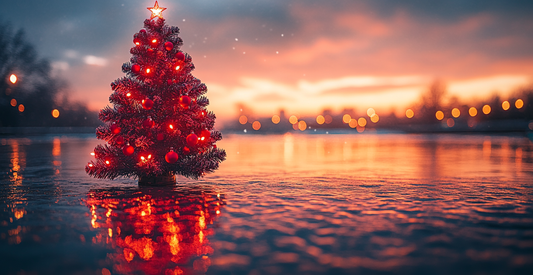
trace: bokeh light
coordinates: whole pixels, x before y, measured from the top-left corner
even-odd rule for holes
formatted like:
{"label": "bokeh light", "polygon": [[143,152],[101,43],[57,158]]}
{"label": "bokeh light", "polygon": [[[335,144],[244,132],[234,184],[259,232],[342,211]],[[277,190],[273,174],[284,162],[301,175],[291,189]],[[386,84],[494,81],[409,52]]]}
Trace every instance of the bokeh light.
{"label": "bokeh light", "polygon": [[453,108],[451,112],[452,116],[455,118],[459,117],[460,115],[460,110],[457,108]]}
{"label": "bokeh light", "polygon": [[61,113],[57,110],[59,109],[53,109],[51,113],[54,118],[58,118],[60,114]]}
{"label": "bokeh light", "polygon": [[276,115],[273,115],[272,118],[273,119],[271,119],[274,124],[278,124],[279,123],[281,119],[280,120],[280,116]]}
{"label": "bokeh light", "polygon": [[352,128],[356,128],[358,125],[357,120],[355,119],[351,119],[349,122],[349,126]]}
{"label": "bokeh light", "polygon": [[23,104],[20,104],[18,107],[19,112],[24,112],[25,108]]}
{"label": "bokeh light", "polygon": [[359,126],[364,127],[367,125],[367,120],[364,118],[362,117],[357,120],[359,121],[357,121]]}
{"label": "bokeh light", "polygon": [[411,109],[407,109],[406,112],[406,116],[407,118],[411,118],[414,117],[414,111]]}
{"label": "bokeh light", "polygon": [[349,114],[345,114],[342,119],[343,121],[343,123],[349,123],[350,119],[351,121],[351,116]]}
{"label": "bokeh light", "polygon": [[305,131],[307,129],[307,125],[305,121],[301,120],[303,121],[299,121],[298,124],[298,129],[301,131]]}
{"label": "bokeh light", "polygon": [[324,116],[320,115],[319,114],[316,118],[316,122],[320,125],[324,124],[325,122],[325,120]]}
{"label": "bokeh light", "polygon": [[375,114],[376,114],[375,110],[373,108],[369,108],[367,111],[367,115],[370,117],[371,117]]}
{"label": "bokeh light", "polygon": [[486,115],[488,115],[491,111],[491,107],[488,105],[484,105],[482,109],[483,113]]}
{"label": "bokeh light", "polygon": [[257,131],[258,130],[261,128],[261,123],[258,121],[254,121],[252,124],[252,128]]}
{"label": "bokeh light", "polygon": [[476,108],[474,107],[470,107],[469,110],[469,114],[471,117],[475,117],[476,116],[478,112]]}
{"label": "bokeh light", "polygon": [[378,115],[374,113],[371,117],[372,118],[370,118],[373,123],[377,123],[379,121],[379,117]]}
{"label": "bokeh light", "polygon": [[454,126],[455,124],[455,120],[452,118],[448,118],[446,122],[448,127],[450,127],[450,128]]}
{"label": "bokeh light", "polygon": [[11,99],[10,103],[12,107],[15,107],[17,104],[17,100],[13,98],[14,99]]}
{"label": "bokeh light", "polygon": [[327,115],[323,118],[325,118],[325,122],[326,124],[330,124],[333,120],[333,119],[331,115]]}
{"label": "bokeh light", "polygon": [[510,104],[509,101],[504,101],[502,104],[502,109],[504,110],[508,110],[510,108]]}
{"label": "bokeh light", "polygon": [[524,105],[524,103],[522,99],[517,99],[515,102],[515,106],[517,109],[521,109]]}
{"label": "bokeh light", "polygon": [[248,122],[248,118],[245,116],[243,115],[239,117],[239,123],[243,125],[247,123]]}
{"label": "bokeh light", "polygon": [[298,119],[295,115],[291,115],[289,118],[289,122],[294,125],[294,124],[298,123]]}
{"label": "bokeh light", "polygon": [[10,82],[13,84],[15,84],[16,83],[18,79],[16,75],[15,74],[11,74],[9,78]]}
{"label": "bokeh light", "polygon": [[444,114],[443,112],[439,110],[440,111],[437,111],[435,115],[438,120],[442,120],[444,118]]}

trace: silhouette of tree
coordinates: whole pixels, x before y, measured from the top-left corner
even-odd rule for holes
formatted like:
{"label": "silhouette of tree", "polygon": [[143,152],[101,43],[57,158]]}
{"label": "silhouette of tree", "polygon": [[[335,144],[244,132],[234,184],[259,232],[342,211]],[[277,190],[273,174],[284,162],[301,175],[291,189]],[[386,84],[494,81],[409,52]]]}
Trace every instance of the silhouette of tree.
{"label": "silhouette of tree", "polygon": [[[10,24],[0,23],[0,127],[13,126],[95,126],[99,124],[97,114],[88,110],[86,106],[80,103],[69,101],[66,91],[66,83],[51,75],[51,66],[47,60],[39,58],[33,45],[26,41],[23,29],[15,32]],[[59,118],[54,118],[51,113],[53,109],[58,109],[60,114]],[[13,84],[10,78],[12,74],[17,75],[17,81]],[[63,92],[63,97],[58,96]]]}

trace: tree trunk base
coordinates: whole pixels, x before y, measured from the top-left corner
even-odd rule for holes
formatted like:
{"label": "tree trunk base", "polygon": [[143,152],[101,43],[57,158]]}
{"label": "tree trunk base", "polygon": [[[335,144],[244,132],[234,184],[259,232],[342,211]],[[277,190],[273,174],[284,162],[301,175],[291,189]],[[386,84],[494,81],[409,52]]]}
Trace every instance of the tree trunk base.
{"label": "tree trunk base", "polygon": [[176,178],[175,174],[170,173],[166,175],[156,176],[147,176],[139,177],[139,179],[138,184],[144,186],[168,186],[175,185],[176,183]]}

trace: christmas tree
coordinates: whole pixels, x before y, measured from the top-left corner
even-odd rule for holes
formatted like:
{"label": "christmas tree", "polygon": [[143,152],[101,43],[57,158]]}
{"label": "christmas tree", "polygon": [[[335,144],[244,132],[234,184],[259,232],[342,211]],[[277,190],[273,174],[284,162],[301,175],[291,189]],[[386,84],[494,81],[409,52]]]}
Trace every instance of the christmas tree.
{"label": "christmas tree", "polygon": [[216,142],[222,138],[221,133],[213,129],[215,121],[215,113],[205,110],[210,101],[204,95],[207,91],[207,86],[190,73],[194,68],[191,56],[179,50],[183,43],[179,35],[179,28],[174,26],[170,27],[166,25],[161,13],[166,8],[160,8],[156,0],[154,7],[147,8],[152,12],[151,18],[145,20],[143,29],[134,35],[134,45],[130,51],[132,55],[130,62],[123,64],[122,71],[127,75],[110,83],[113,91],[109,99],[113,106],[108,106],[100,111],[99,117],[105,124],[97,128],[96,135],[98,139],[105,140],[106,144],[97,146],[93,153],[95,159],[86,166],[86,172],[90,175],[98,178],[137,177],[140,184],[174,184],[176,174],[196,179],[217,169],[219,164],[226,156],[225,151],[216,147]]}

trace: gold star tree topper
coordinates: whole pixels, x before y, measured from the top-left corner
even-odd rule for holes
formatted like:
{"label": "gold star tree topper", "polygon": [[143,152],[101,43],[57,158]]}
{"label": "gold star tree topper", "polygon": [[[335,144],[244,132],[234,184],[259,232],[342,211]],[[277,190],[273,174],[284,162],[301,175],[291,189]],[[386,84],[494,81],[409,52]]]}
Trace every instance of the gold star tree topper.
{"label": "gold star tree topper", "polygon": [[167,9],[159,6],[157,1],[155,1],[154,7],[148,7],[147,9],[151,11],[152,12],[150,20],[156,17],[163,19],[162,12]]}

